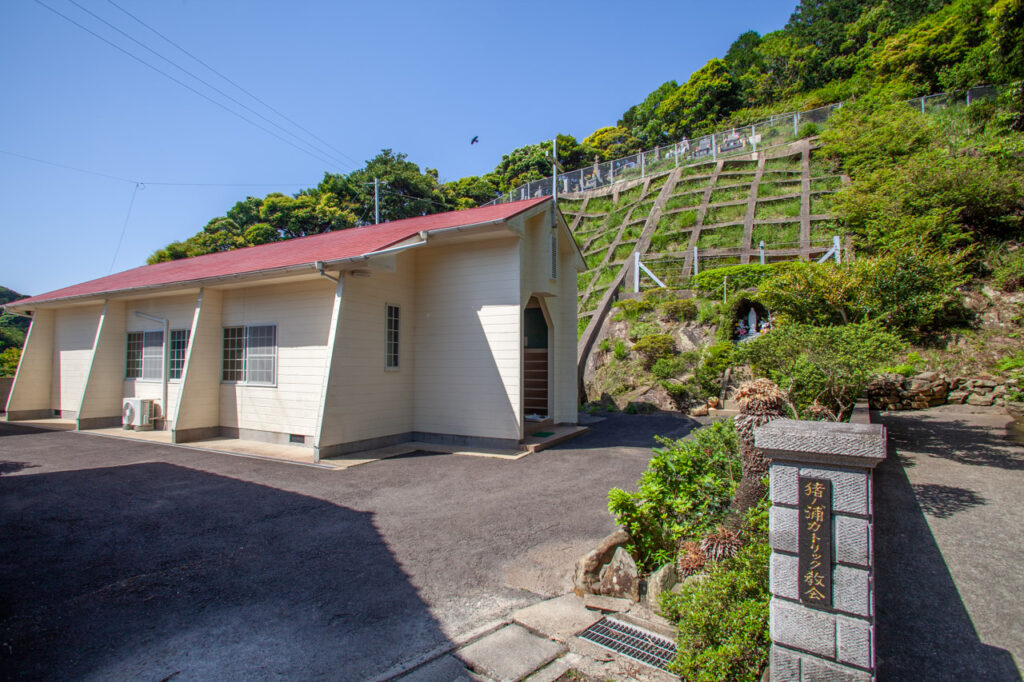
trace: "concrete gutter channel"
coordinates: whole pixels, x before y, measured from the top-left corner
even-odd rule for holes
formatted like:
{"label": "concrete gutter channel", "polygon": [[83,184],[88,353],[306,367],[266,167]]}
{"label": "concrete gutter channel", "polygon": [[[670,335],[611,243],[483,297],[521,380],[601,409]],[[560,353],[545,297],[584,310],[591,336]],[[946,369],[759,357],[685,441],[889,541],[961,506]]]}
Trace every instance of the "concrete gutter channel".
{"label": "concrete gutter channel", "polygon": [[[581,633],[609,613],[626,624],[651,631],[674,640],[674,630],[669,623],[650,621],[650,614],[617,613],[618,604],[609,604],[607,609],[588,608],[583,598],[571,593],[513,611],[508,619],[488,624],[415,661],[389,671],[376,679],[409,682],[432,682],[439,680],[490,682],[553,682],[571,668],[598,679],[632,679],[647,682],[678,681],[678,677],[623,656],[580,638]],[[621,608],[632,606],[629,601],[612,599],[608,602],[622,602]]]}

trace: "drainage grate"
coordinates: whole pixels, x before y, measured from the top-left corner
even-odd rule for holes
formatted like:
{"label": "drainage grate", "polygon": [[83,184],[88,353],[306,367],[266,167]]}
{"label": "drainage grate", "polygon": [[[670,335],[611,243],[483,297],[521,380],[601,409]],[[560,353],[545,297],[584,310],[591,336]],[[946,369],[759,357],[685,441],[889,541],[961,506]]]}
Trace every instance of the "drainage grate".
{"label": "drainage grate", "polygon": [[676,644],[671,640],[610,618],[605,617],[585,630],[580,637],[615,652],[640,662],[667,671],[667,665],[676,655]]}

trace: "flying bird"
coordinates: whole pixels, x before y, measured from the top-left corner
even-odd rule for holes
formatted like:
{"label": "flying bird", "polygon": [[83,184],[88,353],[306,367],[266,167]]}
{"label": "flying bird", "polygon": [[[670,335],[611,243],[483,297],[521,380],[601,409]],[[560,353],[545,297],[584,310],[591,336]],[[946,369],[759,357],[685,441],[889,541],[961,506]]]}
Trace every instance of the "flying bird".
{"label": "flying bird", "polygon": [[474,136],[471,141],[471,145],[475,144],[479,142],[479,136]]}

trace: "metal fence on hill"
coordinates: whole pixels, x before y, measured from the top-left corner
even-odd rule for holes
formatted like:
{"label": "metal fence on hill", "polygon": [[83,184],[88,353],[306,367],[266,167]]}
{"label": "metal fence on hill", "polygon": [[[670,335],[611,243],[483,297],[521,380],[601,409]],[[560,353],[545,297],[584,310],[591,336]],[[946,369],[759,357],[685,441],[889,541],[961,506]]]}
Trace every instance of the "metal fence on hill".
{"label": "metal fence on hill", "polygon": [[[789,143],[806,136],[809,132],[805,126],[812,125],[820,129],[841,106],[841,102],[805,111],[780,114],[750,125],[718,132],[694,139],[685,138],[675,143],[557,175],[557,192],[563,194],[583,192],[667,171],[680,166],[742,155]],[[943,93],[908,100],[908,104],[920,109],[923,113],[996,96],[999,92],[996,86],[976,86],[961,94]],[[492,200],[488,205],[552,195],[553,179],[549,177],[525,184]]]}

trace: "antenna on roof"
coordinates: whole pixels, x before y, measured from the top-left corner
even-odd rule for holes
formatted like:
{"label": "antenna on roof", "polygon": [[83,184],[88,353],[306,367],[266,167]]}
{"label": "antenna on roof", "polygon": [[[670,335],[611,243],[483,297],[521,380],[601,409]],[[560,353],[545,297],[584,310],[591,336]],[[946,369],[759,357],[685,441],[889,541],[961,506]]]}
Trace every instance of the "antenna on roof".
{"label": "antenna on roof", "polygon": [[375,213],[375,224],[379,224],[379,183],[378,178],[374,177],[374,191]]}

